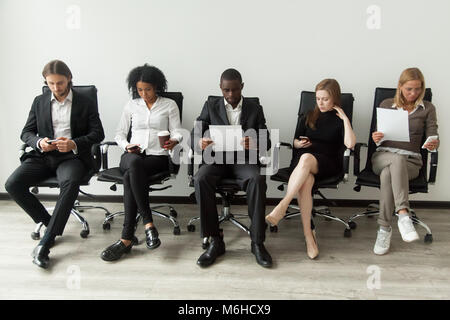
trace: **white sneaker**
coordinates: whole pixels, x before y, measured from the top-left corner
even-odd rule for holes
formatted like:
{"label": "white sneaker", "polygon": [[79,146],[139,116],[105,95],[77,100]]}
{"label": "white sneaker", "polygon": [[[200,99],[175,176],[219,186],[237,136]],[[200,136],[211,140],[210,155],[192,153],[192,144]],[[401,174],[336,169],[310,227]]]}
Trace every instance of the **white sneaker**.
{"label": "white sneaker", "polygon": [[374,248],[374,253],[378,255],[383,255],[387,253],[389,251],[391,238],[392,234],[392,227],[389,232],[384,230],[380,228],[377,233],[377,237],[376,242]]}
{"label": "white sneaker", "polygon": [[419,239],[419,236],[415,229],[415,228],[410,217],[409,216],[407,217],[403,217],[398,219],[398,227],[403,240],[403,241],[407,242],[411,242],[415,241]]}

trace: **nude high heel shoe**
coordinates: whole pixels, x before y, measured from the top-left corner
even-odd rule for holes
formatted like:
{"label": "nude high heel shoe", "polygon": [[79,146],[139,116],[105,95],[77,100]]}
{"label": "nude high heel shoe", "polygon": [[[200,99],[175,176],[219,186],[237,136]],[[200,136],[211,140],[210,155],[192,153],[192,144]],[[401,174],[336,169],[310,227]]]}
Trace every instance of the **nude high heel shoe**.
{"label": "nude high heel shoe", "polygon": [[308,244],[305,237],[305,243],[308,257],[313,260],[314,259],[316,259],[319,254],[318,245],[316,237],[315,230],[313,230],[312,233],[314,242],[314,246],[308,245]]}
{"label": "nude high heel shoe", "polygon": [[285,215],[285,212],[281,211],[276,212],[275,209],[270,213],[271,214],[266,215],[265,220],[271,224],[271,225],[276,226],[279,222],[279,221],[283,219]]}

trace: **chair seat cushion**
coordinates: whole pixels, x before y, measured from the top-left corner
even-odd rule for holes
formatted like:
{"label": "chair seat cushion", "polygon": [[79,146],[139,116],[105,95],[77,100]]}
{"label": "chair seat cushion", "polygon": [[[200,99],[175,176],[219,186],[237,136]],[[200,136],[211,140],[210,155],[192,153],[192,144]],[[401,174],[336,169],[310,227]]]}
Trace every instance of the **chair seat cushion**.
{"label": "chair seat cushion", "polygon": [[[35,186],[40,187],[59,188],[59,184],[56,176],[53,176],[42,181],[35,185]],[[83,186],[89,185],[89,182],[92,176],[92,174],[89,174],[82,178],[80,185]]]}
{"label": "chair seat cushion", "polygon": [[[344,174],[339,174],[341,175],[337,175],[320,179],[315,181],[315,187],[319,188],[336,188],[339,183],[343,180]],[[288,183],[291,172],[289,167],[285,167],[287,168],[280,168],[276,174],[271,176],[270,178],[273,182],[274,181],[285,183]]]}
{"label": "chair seat cushion", "polygon": [[[116,167],[108,169],[102,171],[98,173],[97,179],[100,181],[107,182],[111,182],[121,184],[123,184],[123,175],[119,167]],[[168,171],[163,171],[156,174],[152,175],[148,177],[148,184],[159,184],[164,180],[169,177],[170,177],[170,172]]]}
{"label": "chair seat cushion", "polygon": [[[219,181],[217,185],[217,189],[221,189],[227,191],[231,191],[235,192],[242,191],[241,187],[240,186],[237,182],[236,179],[228,178],[224,178]],[[189,184],[190,187],[195,187],[194,183],[194,179],[192,179]]]}
{"label": "chair seat cushion", "polygon": [[[379,176],[375,174],[372,170],[366,169],[360,172],[355,183],[357,185],[380,188],[380,181]],[[420,173],[418,177],[414,179],[409,182],[409,186],[410,192],[421,192],[425,193],[428,191],[427,182],[426,178],[424,174]]]}

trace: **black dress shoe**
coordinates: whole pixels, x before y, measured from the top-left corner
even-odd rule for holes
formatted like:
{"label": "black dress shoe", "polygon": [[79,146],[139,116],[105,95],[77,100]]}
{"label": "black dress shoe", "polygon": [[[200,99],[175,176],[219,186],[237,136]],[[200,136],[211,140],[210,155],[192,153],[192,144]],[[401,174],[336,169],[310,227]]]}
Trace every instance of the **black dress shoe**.
{"label": "black dress shoe", "polygon": [[261,244],[257,244],[253,242],[251,244],[251,252],[255,255],[257,263],[263,267],[267,268],[272,266],[272,259],[270,255],[262,243]]}
{"label": "black dress shoe", "polygon": [[47,246],[42,245],[38,245],[33,251],[32,255],[33,257],[33,263],[40,267],[45,269],[48,268],[49,262],[49,254],[50,252]]}
{"label": "black dress shoe", "polygon": [[225,252],[225,244],[222,238],[220,237],[213,237],[207,249],[199,258],[197,262],[197,264],[201,267],[206,267],[212,264],[213,264],[217,257],[222,256]]}
{"label": "black dress shoe", "polygon": [[133,245],[133,241],[129,246],[127,246],[120,240],[117,241],[117,242],[110,246],[105,249],[101,254],[101,258],[105,261],[112,261],[119,260],[124,253],[128,253],[130,252]]}
{"label": "black dress shoe", "polygon": [[146,238],[146,244],[148,249],[155,249],[160,246],[161,242],[159,238],[159,234],[155,226],[151,228],[145,230]]}

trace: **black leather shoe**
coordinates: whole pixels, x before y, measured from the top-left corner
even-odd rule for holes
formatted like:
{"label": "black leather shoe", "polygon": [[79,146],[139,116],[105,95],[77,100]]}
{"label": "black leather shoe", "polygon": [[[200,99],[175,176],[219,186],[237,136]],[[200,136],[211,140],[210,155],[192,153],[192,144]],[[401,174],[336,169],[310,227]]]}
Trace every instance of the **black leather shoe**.
{"label": "black leather shoe", "polygon": [[159,234],[155,226],[151,228],[145,230],[146,238],[146,244],[148,249],[155,249],[160,246],[161,242],[159,238]]}
{"label": "black leather shoe", "polygon": [[197,261],[197,264],[201,267],[206,267],[212,264],[213,264],[217,257],[222,256],[225,252],[225,244],[222,238],[220,237],[213,237],[206,251],[201,255]]}
{"label": "black leather shoe", "polygon": [[251,244],[251,252],[255,255],[257,263],[263,267],[264,267],[268,268],[272,266],[272,259],[270,255],[263,244],[257,244],[253,242]]}
{"label": "black leather shoe", "polygon": [[32,257],[33,255],[33,263],[40,267],[45,269],[48,268],[49,264],[49,254],[50,252],[47,246],[39,245],[33,250]]}
{"label": "black leather shoe", "polygon": [[101,258],[105,261],[112,261],[119,260],[124,253],[128,253],[130,252],[133,245],[133,241],[129,246],[127,246],[120,240],[117,241],[117,242],[110,246],[105,249],[101,254]]}

